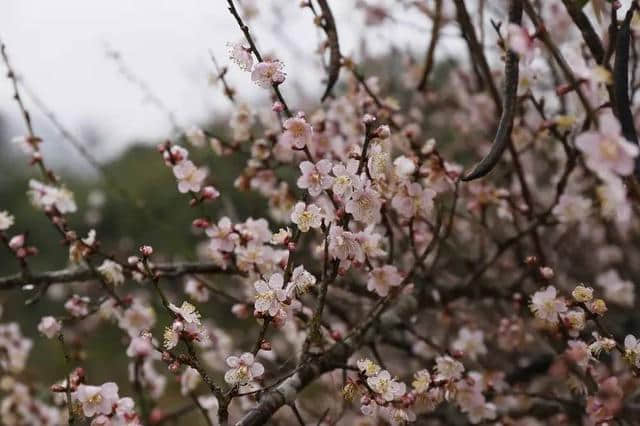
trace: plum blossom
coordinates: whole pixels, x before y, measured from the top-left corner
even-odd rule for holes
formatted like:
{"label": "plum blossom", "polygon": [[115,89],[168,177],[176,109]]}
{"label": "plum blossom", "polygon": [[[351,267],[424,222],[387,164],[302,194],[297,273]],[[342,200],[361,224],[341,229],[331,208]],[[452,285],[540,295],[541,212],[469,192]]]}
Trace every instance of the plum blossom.
{"label": "plum blossom", "polygon": [[371,360],[367,358],[363,359],[359,359],[356,363],[359,370],[368,377],[375,376],[381,371],[381,367],[377,364]]}
{"label": "plum blossom", "polygon": [[300,169],[302,174],[297,181],[297,186],[302,189],[307,189],[311,196],[315,197],[321,194],[323,190],[331,188],[334,178],[328,174],[331,173],[332,165],[330,160],[323,159],[317,162],[315,165],[309,161],[304,161],[300,163]]}
{"label": "plum blossom", "polygon": [[464,371],[465,370],[463,364],[449,356],[445,355],[446,356],[440,356],[436,358],[436,372],[435,381],[448,381],[457,380],[461,378]]}
{"label": "plum blossom", "polygon": [[82,410],[85,417],[92,417],[97,414],[103,414],[108,415],[112,413],[114,404],[118,402],[119,398],[118,393],[118,385],[112,382],[108,382],[98,386],[93,386],[81,384],[73,394],[73,398],[81,404]]}
{"label": "plum blossom", "polygon": [[349,231],[345,231],[342,227],[334,226],[329,230],[329,252],[332,258],[341,260],[342,261],[351,261],[360,263],[364,262],[364,252],[356,234]]}
{"label": "plum blossom", "polygon": [[291,278],[287,291],[290,296],[294,292],[298,294],[298,295],[302,295],[308,292],[310,288],[316,284],[316,277],[305,269],[303,265],[300,265],[294,268]]}
{"label": "plum blossom", "polygon": [[623,280],[615,269],[612,269],[600,274],[596,278],[596,283],[604,289],[604,298],[611,302],[615,303],[622,306],[632,307],[634,305],[635,295],[635,286],[631,281]]}
{"label": "plum blossom", "polygon": [[58,335],[62,327],[62,323],[52,316],[46,316],[41,319],[38,325],[38,331],[50,339]]}
{"label": "plum blossom", "polygon": [[233,386],[242,385],[246,384],[255,379],[260,377],[264,372],[264,368],[262,364],[258,362],[256,362],[253,354],[248,352],[243,354],[239,357],[235,356],[230,356],[226,359],[226,363],[231,369],[226,372],[224,378],[227,383]]}
{"label": "plum blossom", "polygon": [[392,287],[397,287],[402,283],[403,279],[402,275],[398,271],[396,267],[391,265],[385,265],[385,266],[373,269],[370,273],[367,283],[367,289],[370,291],[375,291],[378,295],[383,297],[387,295]]}
{"label": "plum blossom", "polygon": [[382,201],[379,193],[372,188],[369,184],[365,184],[360,188],[355,190],[351,198],[345,205],[345,211],[351,214],[357,221],[368,224],[376,224],[380,222],[381,218],[381,214],[380,210],[382,206]]}
{"label": "plum blossom", "polygon": [[64,305],[65,309],[74,317],[83,317],[87,315],[89,311],[89,306],[90,298],[81,296],[74,294]]}
{"label": "plum blossom", "polygon": [[169,304],[169,309],[173,312],[180,318],[188,323],[200,325],[200,313],[197,311],[195,306],[184,300],[180,308],[173,304]]}
{"label": "plum blossom", "polygon": [[572,223],[581,222],[589,216],[592,204],[591,200],[585,197],[579,195],[563,194],[560,198],[557,204],[553,207],[552,212],[559,221],[563,223]]}
{"label": "plum blossom", "polygon": [[287,295],[283,285],[284,279],[281,273],[275,273],[270,278],[268,283],[262,280],[259,280],[254,283],[254,287],[257,292],[255,302],[255,311],[259,313],[267,313],[271,316],[275,316],[281,308],[284,301],[287,300]]}
{"label": "plum blossom", "polygon": [[466,327],[462,327],[459,331],[456,340],[453,341],[452,346],[453,350],[461,352],[466,356],[475,361],[479,355],[483,355],[487,353],[487,349],[484,343],[484,333],[480,330],[472,330]]}
{"label": "plum blossom", "polygon": [[109,259],[105,259],[101,265],[96,270],[102,275],[106,282],[111,284],[117,286],[125,282],[125,278],[123,272],[122,266],[120,264]]}
{"label": "plum blossom", "polygon": [[640,368],[640,340],[636,339],[634,335],[626,335],[624,342],[624,347],[625,351],[624,355],[626,360],[633,366],[636,368]]}
{"label": "plum blossom", "polygon": [[414,374],[414,379],[412,383],[413,390],[417,393],[420,394],[426,393],[431,383],[431,375],[428,370],[424,369],[420,370]]}
{"label": "plum blossom", "polygon": [[252,80],[260,87],[265,88],[269,88],[274,85],[278,85],[284,82],[286,75],[283,70],[283,64],[279,61],[266,61],[257,63],[254,67],[251,76]]}
{"label": "plum blossom", "polygon": [[567,311],[567,306],[564,300],[557,298],[557,292],[556,288],[552,286],[548,286],[546,289],[536,292],[531,299],[530,308],[537,318],[545,321],[550,324],[554,325],[558,323],[559,319],[559,314],[563,313]]}
{"label": "plum blossom", "polygon": [[322,222],[322,210],[314,204],[309,204],[307,205],[303,202],[298,202],[295,206],[291,214],[291,221],[297,225],[301,232],[308,232],[311,228],[315,229],[320,227]]}
{"label": "plum blossom", "polygon": [[242,42],[237,42],[233,43],[227,43],[229,50],[229,58],[240,67],[241,70],[245,71],[249,71],[253,65],[253,56],[249,47]]}
{"label": "plum blossom", "polygon": [[199,192],[203,182],[207,175],[207,171],[205,169],[196,167],[193,162],[188,160],[179,163],[173,167],[173,172],[178,181],[178,189],[180,193],[195,192]]}
{"label": "plum blossom", "polygon": [[251,137],[251,128],[254,122],[254,116],[250,108],[247,104],[241,104],[236,108],[234,110],[229,125],[233,132],[233,137],[234,141],[243,142],[249,140]]}
{"label": "plum blossom", "polygon": [[378,374],[367,378],[367,383],[372,390],[380,395],[386,401],[392,401],[401,397],[406,392],[406,387],[404,383],[398,382],[391,377],[390,373],[386,370],[382,370]]}
{"label": "plum blossom", "polygon": [[44,184],[32,178],[29,182],[29,188],[28,195],[31,201],[36,207],[43,208],[56,208],[61,214],[74,213],[77,209],[72,192],[63,187],[56,187]]}
{"label": "plum blossom", "polygon": [[181,375],[180,378],[181,391],[182,395],[187,395],[196,389],[198,385],[201,381],[200,375],[197,370],[193,368],[188,366]]}
{"label": "plum blossom", "polygon": [[10,228],[14,223],[14,216],[13,216],[6,211],[0,211],[0,231],[4,231]]}
{"label": "plum blossom", "polygon": [[631,174],[634,168],[634,159],[638,154],[638,147],[627,141],[621,134],[621,130],[620,125],[616,118],[609,114],[607,114],[601,117],[599,130],[595,131],[590,131],[583,133],[576,138],[576,147],[585,154],[587,166],[600,175],[606,177],[612,172],[619,175],[624,176]]}
{"label": "plum blossom", "polygon": [[578,302],[582,302],[582,303],[591,301],[593,298],[593,288],[582,285],[578,285],[572,292],[572,297]]}
{"label": "plum blossom", "polygon": [[20,327],[17,323],[13,322],[6,324],[0,324],[0,351],[3,355],[0,359],[0,367],[5,371],[12,373],[20,373],[25,367],[27,359],[33,345],[32,340],[24,337],[21,332]]}
{"label": "plum blossom", "polygon": [[352,193],[354,189],[359,183],[359,179],[357,175],[358,161],[354,159],[350,159],[345,163],[347,164],[339,163],[333,166],[333,173],[335,177],[332,188],[334,194],[340,197],[348,198]]}
{"label": "plum blossom", "polygon": [[207,137],[203,130],[196,126],[192,126],[185,132],[185,136],[188,141],[194,146],[200,148],[205,146],[207,141]]}
{"label": "plum blossom", "polygon": [[206,234],[212,239],[210,244],[212,249],[219,250],[223,252],[232,252],[240,239],[238,234],[234,232],[234,228],[231,220],[227,217],[223,217],[219,220],[217,225],[212,225],[206,229]]}
{"label": "plum blossom", "polygon": [[420,184],[415,182],[411,183],[408,182],[402,186],[400,191],[393,197],[391,205],[399,214],[406,218],[410,218],[416,216],[416,215],[425,216],[433,210],[433,200],[436,195],[435,191],[427,188],[423,188]]}
{"label": "plum blossom", "polygon": [[311,143],[313,135],[313,129],[311,125],[307,123],[303,115],[298,114],[298,116],[285,120],[283,124],[284,132],[282,135],[282,142],[287,146],[292,146],[299,149],[303,148]]}
{"label": "plum blossom", "polygon": [[185,283],[185,293],[191,297],[194,300],[200,303],[208,302],[210,295],[209,290],[205,284],[200,281],[193,278],[188,278]]}

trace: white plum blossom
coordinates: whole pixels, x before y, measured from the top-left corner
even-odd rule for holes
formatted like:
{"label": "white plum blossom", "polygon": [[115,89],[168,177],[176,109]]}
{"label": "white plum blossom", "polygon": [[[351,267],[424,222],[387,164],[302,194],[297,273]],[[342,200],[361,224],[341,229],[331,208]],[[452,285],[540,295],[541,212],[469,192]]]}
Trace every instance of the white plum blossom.
{"label": "white plum blossom", "polygon": [[600,123],[599,130],[588,131],[579,135],[576,139],[576,147],[585,154],[587,166],[600,175],[606,178],[609,174],[614,173],[621,176],[626,176],[632,173],[634,168],[634,158],[638,155],[639,151],[637,146],[629,142],[622,136],[620,124],[617,119],[610,114],[605,114],[600,119]]}
{"label": "white plum blossom", "polygon": [[122,266],[120,264],[109,259],[105,259],[101,265],[96,269],[103,277],[106,282],[111,284],[117,286],[124,283],[125,279]]}
{"label": "white plum blossom", "polygon": [[298,202],[295,206],[291,214],[291,221],[297,225],[301,232],[308,232],[311,228],[315,229],[320,227],[322,223],[322,209],[314,204],[307,205],[303,202]]}
{"label": "white plum blossom", "polygon": [[13,216],[6,211],[0,211],[0,231],[4,231],[10,228],[14,223],[14,216]]}
{"label": "white plum blossom", "polygon": [[458,380],[462,377],[462,373],[465,371],[463,364],[449,356],[445,355],[446,356],[440,356],[436,358],[436,372],[435,381],[449,381]]}
{"label": "white plum blossom", "polygon": [[24,370],[30,352],[33,345],[32,340],[24,337],[21,332],[19,324],[12,321],[12,323],[0,324],[0,351],[3,355],[0,359],[0,368],[4,371],[11,373],[19,373]]}
{"label": "white plum blossom", "polygon": [[255,358],[253,354],[248,352],[243,354],[239,357],[235,356],[231,356],[226,359],[226,363],[231,369],[226,372],[224,378],[227,383],[233,386],[244,385],[255,379],[260,377],[264,372],[264,368],[262,364],[255,361]]}
{"label": "white plum blossom", "polygon": [[118,393],[118,385],[112,382],[107,382],[100,386],[93,386],[81,384],[73,394],[73,398],[81,404],[82,410],[85,417],[92,417],[97,414],[103,414],[108,415],[112,413],[114,404],[118,402],[119,398]]}
{"label": "white plum blossom", "polygon": [[556,288],[552,286],[548,286],[546,289],[536,292],[531,299],[530,308],[536,317],[550,324],[554,325],[558,323],[560,314],[567,311],[567,307],[566,302],[562,299],[557,297],[557,292]]}
{"label": "white plum blossom", "polygon": [[192,126],[185,132],[185,136],[188,141],[194,146],[200,148],[205,146],[207,141],[207,137],[203,130],[196,126]]}
{"label": "white plum blossom", "polygon": [[332,170],[335,177],[333,183],[332,190],[335,195],[346,198],[350,197],[355,187],[359,185],[359,179],[357,175],[357,171],[359,162],[354,159],[348,159],[345,166],[342,162],[334,165]]}
{"label": "white plum blossom", "polygon": [[38,325],[38,331],[50,339],[53,338],[59,334],[62,327],[62,323],[52,316],[46,316],[41,319]]}
{"label": "white plum blossom", "polygon": [[630,364],[636,368],[640,368],[640,340],[636,339],[634,335],[626,335],[624,342],[624,347],[625,351],[624,355],[627,360]]}
{"label": "white plum blossom", "polygon": [[452,343],[452,349],[461,352],[466,356],[475,361],[479,355],[483,355],[487,353],[487,349],[484,343],[484,333],[480,330],[472,330],[466,327],[462,327],[459,331],[456,339]]}
{"label": "white plum blossom", "polygon": [[185,293],[191,297],[194,300],[200,303],[208,302],[210,295],[209,290],[205,284],[198,280],[193,278],[188,278],[185,283]]}
{"label": "white plum blossom", "polygon": [[616,269],[610,269],[603,273],[599,274],[596,278],[596,283],[604,289],[604,298],[609,301],[617,304],[623,306],[631,307],[634,306],[635,296],[635,287],[632,281],[622,279]]}
{"label": "white plum blossom", "polygon": [[305,161],[301,162],[299,167],[302,173],[297,182],[298,187],[302,189],[307,189],[310,195],[315,197],[321,194],[323,190],[331,188],[334,178],[329,175],[332,168],[332,164],[330,160],[323,159],[314,164],[309,161]]}
{"label": "white plum blossom", "polygon": [[198,385],[201,381],[200,375],[197,370],[189,366],[188,366],[181,375],[180,378],[181,391],[182,395],[187,395],[196,389]]}
{"label": "white plum blossom", "polygon": [[43,208],[56,208],[61,214],[74,213],[77,209],[72,192],[63,187],[56,187],[44,184],[32,178],[29,182],[29,189],[28,194],[31,201],[36,207]]}
{"label": "white plum blossom", "polygon": [[293,271],[290,282],[288,287],[287,292],[290,296],[294,292],[299,295],[302,295],[308,292],[310,288],[316,284],[316,277],[305,269],[303,265],[298,265]]}
{"label": "white plum blossom", "polygon": [[412,383],[413,390],[417,393],[420,394],[426,393],[431,383],[431,375],[428,370],[424,369],[420,370],[414,374],[414,379]]}
{"label": "white plum blossom", "polygon": [[375,376],[381,371],[381,367],[377,364],[371,360],[367,358],[363,359],[359,359],[356,363],[359,370],[368,377]]}
{"label": "white plum blossom", "polygon": [[120,315],[118,317],[118,323],[119,327],[128,332],[129,336],[138,336],[142,331],[150,329],[155,323],[156,318],[154,309],[150,306],[144,304],[138,299],[134,299],[130,306]]}
{"label": "white plum blossom", "polygon": [[279,61],[266,61],[257,63],[254,67],[251,76],[252,80],[260,87],[265,88],[269,88],[274,85],[278,85],[284,82],[286,75],[283,70],[283,64]]}
{"label": "white plum blossom", "polygon": [[234,43],[228,43],[227,45],[229,49],[229,58],[240,67],[241,70],[245,71],[249,71],[253,65],[253,56],[249,47],[242,42],[236,42]]}
{"label": "white plum blossom", "polygon": [[268,283],[262,280],[259,280],[254,283],[254,287],[257,293],[254,306],[257,313],[266,313],[271,316],[276,316],[280,310],[284,301],[287,300],[287,295],[285,290],[283,287],[284,279],[281,273],[275,273],[270,278]]}
{"label": "white plum blossom", "polygon": [[303,148],[311,143],[313,135],[313,127],[308,123],[306,121],[303,115],[298,115],[298,116],[285,120],[283,124],[284,131],[281,137],[283,143],[287,146],[292,146],[299,149]]}
{"label": "white plum blossom", "polygon": [[367,283],[367,289],[370,291],[375,291],[378,295],[383,297],[388,295],[391,287],[397,287],[402,283],[403,279],[402,275],[398,271],[396,267],[392,265],[386,265],[374,269],[369,273],[369,277]]}
{"label": "white plum blossom", "polygon": [[173,312],[180,318],[188,323],[200,325],[200,313],[197,311],[195,306],[184,300],[180,308],[173,304],[169,304],[169,309]]}
{"label": "white plum blossom", "polygon": [[372,390],[380,395],[386,401],[392,401],[401,397],[406,392],[406,387],[404,383],[398,382],[391,377],[390,373],[386,370],[382,370],[377,374],[367,378],[367,383]]}
{"label": "white plum blossom", "polygon": [[176,164],[178,165],[173,166],[173,172],[178,181],[178,189],[180,193],[195,192],[199,192],[207,175],[206,169],[196,167],[193,162],[187,160]]}

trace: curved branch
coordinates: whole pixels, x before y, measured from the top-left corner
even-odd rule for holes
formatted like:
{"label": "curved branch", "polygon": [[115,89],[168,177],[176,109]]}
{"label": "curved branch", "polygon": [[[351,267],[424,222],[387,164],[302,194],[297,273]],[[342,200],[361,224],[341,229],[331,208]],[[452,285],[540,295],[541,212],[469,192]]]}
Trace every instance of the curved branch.
{"label": "curved branch", "polygon": [[322,103],[329,96],[332,89],[338,79],[341,67],[341,56],[335,20],[327,0],[317,0],[321,10],[324,21],[322,27],[324,30],[328,41],[330,52],[327,85],[326,89],[321,99]]}
{"label": "curved branch", "polygon": [[568,13],[571,17],[573,21],[579,29],[589,50],[598,64],[603,64],[605,57],[605,50],[599,37],[585,13],[583,12],[581,7],[573,0],[562,0]]}
{"label": "curved branch", "polygon": [[433,69],[434,63],[435,50],[439,37],[442,24],[442,12],[443,0],[436,0],[435,9],[435,14],[433,20],[433,24],[430,43],[429,44],[425,61],[425,65],[421,79],[416,89],[423,92],[426,88],[429,77]]}
{"label": "curved branch", "polygon": [[[517,105],[517,93],[519,73],[519,57],[517,53],[509,49],[506,56],[505,69],[505,78],[504,103],[498,128],[490,152],[481,162],[476,165],[472,171],[462,178],[463,181],[470,181],[485,176],[493,169],[500,159],[509,142]],[[522,5],[521,0],[511,0],[509,10],[509,22],[515,24],[520,25],[522,17]]]}
{"label": "curved branch", "polygon": [[[628,74],[629,58],[629,51],[631,35],[630,25],[635,9],[634,2],[627,13],[617,36],[616,45],[616,51],[613,74],[614,78],[614,87],[616,111],[622,128],[623,136],[629,141],[637,145],[638,143],[638,137],[635,129],[629,94]],[[636,175],[638,172],[638,162],[636,165]]]}

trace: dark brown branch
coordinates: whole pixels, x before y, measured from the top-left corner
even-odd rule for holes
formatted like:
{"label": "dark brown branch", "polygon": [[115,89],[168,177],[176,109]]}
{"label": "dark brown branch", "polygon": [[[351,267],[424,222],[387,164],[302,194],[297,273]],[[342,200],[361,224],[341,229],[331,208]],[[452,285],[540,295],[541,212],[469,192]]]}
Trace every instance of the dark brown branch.
{"label": "dark brown branch", "polygon": [[[517,53],[509,49],[506,54],[505,73],[504,103],[500,120],[496,134],[489,154],[479,163],[474,168],[471,172],[462,178],[463,181],[470,181],[484,176],[490,172],[498,162],[509,143],[517,105],[517,93],[519,73],[519,57]],[[521,0],[511,0],[509,10],[509,22],[515,24],[520,25],[522,17],[522,5]]]}
{"label": "dark brown branch", "polygon": [[594,58],[598,64],[602,64],[605,56],[605,51],[599,36],[593,27],[589,19],[575,0],[562,0],[563,3],[567,11],[580,31],[586,44]]}
{"label": "dark brown branch", "polygon": [[[631,34],[630,24],[635,10],[635,3],[632,3],[619,30],[617,35],[613,77],[614,77],[614,86],[616,110],[622,129],[623,136],[630,142],[638,145],[638,137],[635,129],[629,94],[628,73],[629,75],[629,53]],[[636,159],[636,175],[640,177],[640,162]]]}
{"label": "dark brown branch", "polygon": [[[501,109],[501,104],[500,95],[492,77],[491,71],[486,58],[483,53],[484,49],[478,40],[470,17],[465,5],[464,0],[455,0],[457,15],[457,19],[469,48],[470,53],[472,56],[472,63],[478,65],[485,84],[488,86],[490,94],[496,105]],[[503,112],[500,109],[499,113]]]}
{"label": "dark brown branch", "polygon": [[420,91],[424,91],[426,88],[428,80],[434,66],[435,49],[439,39],[441,24],[442,26],[442,10],[443,0],[436,0],[435,8],[435,12],[433,20],[433,25],[431,34],[431,38],[426,55],[425,64],[422,76],[417,88]]}
{"label": "dark brown branch", "polygon": [[[72,268],[36,273],[25,275],[20,273],[4,277],[0,277],[0,290],[10,290],[27,284],[38,285],[44,285],[54,283],[63,283],[92,280],[100,277],[97,272],[87,268],[82,267],[78,268]],[[168,277],[174,277],[192,274],[227,274],[232,275],[236,274],[241,275],[240,272],[234,269],[225,270],[212,263],[206,263],[188,262],[186,263],[174,263],[158,264],[154,266],[154,270],[160,273],[161,276]]]}
{"label": "dark brown branch", "polygon": [[341,56],[337,31],[333,15],[327,0],[317,0],[322,12],[323,23],[322,27],[326,34],[330,52],[327,83],[326,89],[321,99],[322,103],[329,96],[333,87],[338,80],[341,67]]}

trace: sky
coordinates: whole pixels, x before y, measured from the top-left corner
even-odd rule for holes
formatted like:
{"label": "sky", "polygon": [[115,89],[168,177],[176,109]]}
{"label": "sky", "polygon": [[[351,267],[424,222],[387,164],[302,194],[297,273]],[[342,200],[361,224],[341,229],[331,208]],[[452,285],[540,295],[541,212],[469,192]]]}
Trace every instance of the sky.
{"label": "sky", "polygon": [[[13,67],[28,87],[57,116],[59,121],[86,144],[97,138],[101,141],[100,147],[91,146],[99,159],[112,157],[134,140],[164,139],[172,131],[166,113],[147,100],[141,90],[126,79],[118,69],[118,64],[107,57],[106,50],[118,50],[126,65],[176,117],[179,125],[185,128],[228,113],[229,104],[218,89],[207,82],[212,68],[210,50],[223,65],[228,63],[226,42],[242,40],[242,35],[227,9],[225,0],[121,0],[99,1],[73,0],[3,0],[0,15],[0,39],[5,43]],[[288,99],[295,101],[297,87],[321,93],[320,81],[299,78],[317,70],[318,57],[314,50],[323,36],[312,24],[311,11],[297,7],[298,0],[258,0],[262,13],[249,24],[263,53],[272,53],[285,63],[288,79],[282,89]],[[367,44],[371,50],[381,52],[393,45],[422,52],[428,40],[429,21],[416,13],[408,12],[401,6],[393,9],[396,20],[406,21],[409,25],[386,25],[367,32]],[[365,28],[362,13],[354,13],[354,1],[350,0],[330,1],[336,18],[343,55],[356,54]],[[76,157],[28,96],[24,95],[27,106],[32,112],[36,133],[44,137],[44,154],[66,161]],[[24,133],[8,79],[0,79],[0,115],[9,119],[11,132],[17,136]],[[252,85],[249,75],[232,66],[228,77],[244,100],[267,102],[269,93]],[[391,5],[396,0],[378,0]]]}

